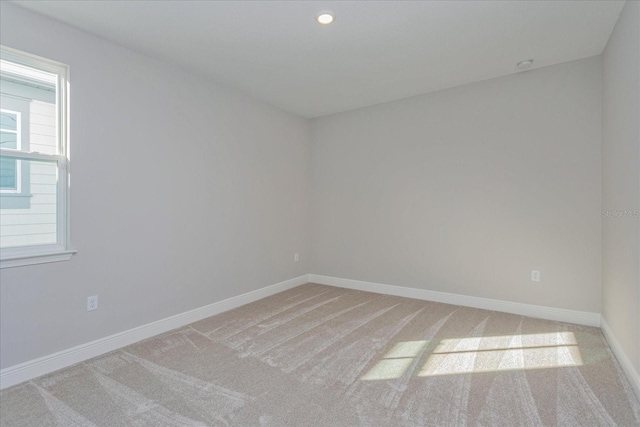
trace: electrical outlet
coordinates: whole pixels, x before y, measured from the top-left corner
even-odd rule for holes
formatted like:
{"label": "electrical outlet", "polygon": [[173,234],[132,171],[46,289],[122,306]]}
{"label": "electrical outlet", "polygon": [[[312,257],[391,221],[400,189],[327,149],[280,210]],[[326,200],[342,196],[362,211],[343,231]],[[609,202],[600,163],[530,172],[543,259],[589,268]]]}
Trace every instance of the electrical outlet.
{"label": "electrical outlet", "polygon": [[299,261],[299,255],[300,254],[296,253],[294,255],[294,261],[297,262]]}
{"label": "electrical outlet", "polygon": [[99,296],[95,295],[87,298],[87,311],[92,311],[97,309],[98,307],[98,297]]}
{"label": "electrical outlet", "polygon": [[540,275],[541,275],[539,270],[532,270],[531,273],[531,281],[536,282],[540,282]]}

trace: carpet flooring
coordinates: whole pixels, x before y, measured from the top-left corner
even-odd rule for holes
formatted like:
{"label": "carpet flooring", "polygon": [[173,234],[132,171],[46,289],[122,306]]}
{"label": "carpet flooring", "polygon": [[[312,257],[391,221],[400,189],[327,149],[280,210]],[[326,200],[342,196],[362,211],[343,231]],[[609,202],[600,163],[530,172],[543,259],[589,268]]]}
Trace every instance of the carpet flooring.
{"label": "carpet flooring", "polygon": [[640,405],[598,328],[542,320],[515,315],[312,284],[306,284],[2,391],[0,395],[0,424],[4,426],[457,426],[475,425],[490,426],[640,426]]}

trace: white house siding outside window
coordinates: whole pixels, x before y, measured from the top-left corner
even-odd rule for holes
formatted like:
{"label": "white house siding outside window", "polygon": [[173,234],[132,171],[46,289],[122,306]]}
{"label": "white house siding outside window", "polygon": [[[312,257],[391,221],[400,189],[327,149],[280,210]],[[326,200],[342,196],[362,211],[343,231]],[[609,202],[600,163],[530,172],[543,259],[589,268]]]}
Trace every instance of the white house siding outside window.
{"label": "white house siding outside window", "polygon": [[74,251],[69,249],[68,198],[69,170],[67,128],[68,67],[63,64],[1,46],[0,51],[0,264],[2,268],[69,259]]}

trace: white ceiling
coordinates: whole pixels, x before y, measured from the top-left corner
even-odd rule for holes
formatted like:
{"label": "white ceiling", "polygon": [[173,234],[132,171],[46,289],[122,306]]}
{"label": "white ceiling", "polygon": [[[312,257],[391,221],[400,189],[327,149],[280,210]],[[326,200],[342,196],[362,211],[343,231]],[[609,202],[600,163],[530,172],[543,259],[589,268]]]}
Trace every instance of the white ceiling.
{"label": "white ceiling", "polygon": [[[625,1],[304,1],[85,1],[15,1],[20,5],[145,54],[170,62],[282,108],[306,117],[315,117],[398,99],[517,72],[516,63],[525,58],[535,58],[534,68],[601,54]],[[325,27],[315,22],[317,11],[329,9],[335,13],[335,23]]]}

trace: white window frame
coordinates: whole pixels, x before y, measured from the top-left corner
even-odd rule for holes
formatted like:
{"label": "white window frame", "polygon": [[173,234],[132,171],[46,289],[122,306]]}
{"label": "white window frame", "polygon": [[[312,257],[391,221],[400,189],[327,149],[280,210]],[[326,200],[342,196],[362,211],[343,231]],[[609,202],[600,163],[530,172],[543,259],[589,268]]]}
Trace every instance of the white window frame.
{"label": "white window frame", "polygon": [[[0,109],[0,113],[6,113],[16,115],[17,120],[16,127],[16,131],[13,131],[9,129],[2,129],[0,126],[0,130],[7,132],[15,132],[16,134],[16,147],[15,151],[22,151],[22,113],[18,111],[15,111],[7,109]],[[22,187],[22,179],[21,162],[16,162],[16,189],[4,189],[0,187],[0,193],[6,193],[17,194],[21,193]],[[13,150],[11,149],[5,149],[8,150]]]}
{"label": "white window frame", "polygon": [[3,60],[48,72],[57,75],[56,106],[56,116],[58,153],[54,155],[44,154],[31,151],[20,151],[0,148],[1,155],[24,160],[40,161],[56,163],[58,175],[57,180],[57,201],[56,205],[57,223],[56,232],[57,242],[53,244],[0,248],[0,268],[5,268],[69,260],[76,251],[69,247],[69,166],[68,127],[69,123],[68,106],[68,83],[69,67],[64,64],[0,45],[0,55]]}

